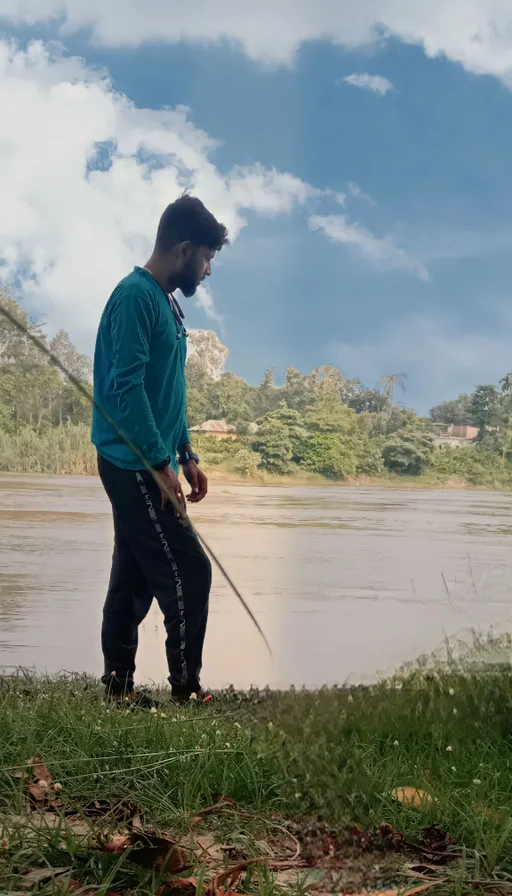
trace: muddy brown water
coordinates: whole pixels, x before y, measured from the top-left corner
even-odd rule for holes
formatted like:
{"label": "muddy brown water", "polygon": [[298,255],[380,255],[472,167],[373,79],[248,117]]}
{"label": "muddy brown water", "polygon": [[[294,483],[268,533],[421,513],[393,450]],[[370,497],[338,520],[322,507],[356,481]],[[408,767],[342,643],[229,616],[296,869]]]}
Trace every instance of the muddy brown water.
{"label": "muddy brown water", "polygon": [[[203,680],[210,686],[309,686],[367,680],[438,648],[444,639],[490,628],[510,630],[512,619],[512,496],[499,493],[376,489],[310,488],[268,488],[216,485],[203,505],[193,510],[195,523],[225,564],[257,616],[274,650],[272,660],[220,574],[215,573]],[[99,630],[112,549],[112,531],[109,506],[95,478],[2,476],[0,480],[0,666],[5,669],[20,666],[53,673],[62,670],[101,673]],[[141,680],[161,682],[166,676],[161,616],[155,604],[142,628],[137,671]]]}

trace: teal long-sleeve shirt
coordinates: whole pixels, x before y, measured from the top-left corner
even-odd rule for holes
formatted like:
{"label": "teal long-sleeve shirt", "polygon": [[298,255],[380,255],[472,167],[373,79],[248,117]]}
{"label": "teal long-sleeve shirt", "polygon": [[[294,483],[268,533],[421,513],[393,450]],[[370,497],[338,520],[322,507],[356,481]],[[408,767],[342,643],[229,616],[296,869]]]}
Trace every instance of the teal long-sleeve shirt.
{"label": "teal long-sleeve shirt", "polygon": [[[172,466],[177,470],[176,456],[179,448],[191,442],[186,421],[186,388],[185,384],[186,332],[183,326],[177,323],[166,294],[148,272],[141,268],[136,269],[120,282],[109,299],[99,325],[94,358],[94,399],[102,407],[124,435],[143,455],[150,465],[157,466],[170,456]],[[141,469],[141,462],[96,407],[93,412],[92,441],[101,456],[120,468],[134,470]]]}

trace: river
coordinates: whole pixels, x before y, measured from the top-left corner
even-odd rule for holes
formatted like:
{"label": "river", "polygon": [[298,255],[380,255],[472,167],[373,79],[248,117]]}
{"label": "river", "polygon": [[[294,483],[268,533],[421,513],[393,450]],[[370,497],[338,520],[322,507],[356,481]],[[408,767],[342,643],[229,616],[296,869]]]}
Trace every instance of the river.
{"label": "river", "polygon": [[[265,685],[280,687],[366,681],[440,647],[444,639],[488,629],[492,624],[508,631],[512,620],[512,495],[482,492],[336,488],[286,488],[216,485],[202,506],[193,509],[193,519],[239,586],[272,644],[272,659],[220,574],[215,573],[203,680],[209,687]],[[54,673],[60,670],[101,673],[99,630],[112,549],[110,508],[95,478],[2,476],[0,480],[0,665],[5,671],[18,666]],[[166,676],[161,615],[155,604],[142,627],[138,663],[138,681],[161,682]]]}

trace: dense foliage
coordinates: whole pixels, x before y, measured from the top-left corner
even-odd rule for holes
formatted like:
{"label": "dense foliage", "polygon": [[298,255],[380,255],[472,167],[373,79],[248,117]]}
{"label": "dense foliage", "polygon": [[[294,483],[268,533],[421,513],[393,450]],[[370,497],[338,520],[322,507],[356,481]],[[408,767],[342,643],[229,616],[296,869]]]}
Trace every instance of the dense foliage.
{"label": "dense foliage", "polygon": [[[321,476],[336,481],[364,477],[426,477],[433,482],[457,480],[490,486],[512,486],[512,374],[505,376],[499,385],[478,385],[471,395],[464,395],[433,408],[429,418],[422,418],[395,403],[396,390],[405,388],[404,374],[383,375],[379,388],[368,389],[358,380],[348,380],[336,367],[322,366],[305,375],[290,366],[280,387],[275,384],[273,371],[266,372],[259,386],[252,386],[232,372],[224,372],[227,351],[213,332],[191,333],[187,378],[189,423],[192,427],[210,419],[223,420],[236,427],[237,440],[218,441],[204,436],[196,437],[207,466],[222,468],[248,478],[260,474]],[[94,452],[89,443],[90,405],[33,344],[0,315],[0,471],[94,473]],[[46,344],[84,384],[92,381],[91,359],[77,351],[63,330]],[[479,431],[474,443],[465,448],[438,447],[435,440],[440,424],[474,425]],[[44,334],[15,300],[3,294],[0,301],[34,334],[46,341]]]}

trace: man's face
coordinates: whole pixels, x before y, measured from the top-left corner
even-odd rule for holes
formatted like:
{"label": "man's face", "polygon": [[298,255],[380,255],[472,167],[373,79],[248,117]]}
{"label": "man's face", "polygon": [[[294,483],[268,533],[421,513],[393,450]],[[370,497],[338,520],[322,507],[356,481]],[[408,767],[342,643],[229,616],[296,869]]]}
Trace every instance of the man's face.
{"label": "man's face", "polygon": [[215,252],[205,247],[194,247],[191,243],[182,244],[181,251],[181,270],[178,277],[178,287],[186,298],[190,298],[195,294],[198,287],[205,278],[211,274],[211,263],[214,256]]}

